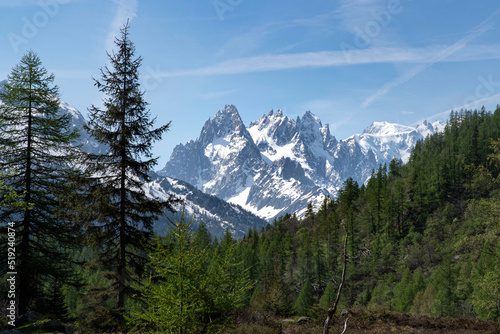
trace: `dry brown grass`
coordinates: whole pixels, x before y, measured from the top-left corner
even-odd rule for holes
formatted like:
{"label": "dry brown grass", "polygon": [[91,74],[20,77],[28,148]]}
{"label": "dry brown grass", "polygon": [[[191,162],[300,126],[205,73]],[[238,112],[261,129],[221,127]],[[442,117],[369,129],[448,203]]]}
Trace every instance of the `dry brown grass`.
{"label": "dry brown grass", "polygon": [[[413,334],[500,334],[500,323],[466,318],[443,318],[422,316],[385,311],[369,311],[358,308],[348,309],[349,319],[347,334],[380,334],[384,333]],[[300,325],[290,321],[286,321],[265,313],[247,310],[237,316],[234,328],[225,330],[224,334],[311,334],[322,333],[321,319]],[[337,314],[331,327],[330,334],[341,333],[344,325],[345,318]]]}

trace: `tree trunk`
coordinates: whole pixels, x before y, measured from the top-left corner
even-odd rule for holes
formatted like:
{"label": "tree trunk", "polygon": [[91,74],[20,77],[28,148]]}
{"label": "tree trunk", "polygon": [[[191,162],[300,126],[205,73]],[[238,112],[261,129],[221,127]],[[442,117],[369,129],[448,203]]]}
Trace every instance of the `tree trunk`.
{"label": "tree trunk", "polygon": [[[31,294],[29,290],[29,280],[28,271],[29,265],[25,263],[29,258],[29,247],[31,223],[31,214],[29,210],[25,209],[24,214],[22,236],[20,247],[21,251],[20,258],[20,265],[21,263],[19,282],[19,295],[18,314],[19,316],[27,313],[29,301],[31,297]],[[32,146],[31,148],[32,140],[32,104],[31,67],[29,72],[29,84],[28,107],[27,142],[25,186],[25,203],[31,203],[31,176],[32,170],[31,156]]]}
{"label": "tree trunk", "polygon": [[[327,314],[327,318],[324,324],[323,334],[328,334],[330,325],[334,314],[335,314],[341,294],[345,278],[347,262],[347,247],[348,233],[348,229],[346,224],[344,224],[345,236],[344,244],[343,267],[341,281],[338,288],[338,292],[333,307],[328,310]],[[346,320],[344,331],[343,333],[345,333],[347,326],[347,322]]]}

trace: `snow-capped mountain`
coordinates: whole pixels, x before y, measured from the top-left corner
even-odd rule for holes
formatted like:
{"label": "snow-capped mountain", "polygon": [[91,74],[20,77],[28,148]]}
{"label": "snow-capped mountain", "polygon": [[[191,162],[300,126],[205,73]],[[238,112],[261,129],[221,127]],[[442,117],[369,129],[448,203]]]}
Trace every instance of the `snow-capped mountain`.
{"label": "snow-capped mountain", "polygon": [[383,122],[375,122],[365,129],[361,135],[354,135],[345,140],[355,140],[362,148],[363,153],[367,153],[370,149],[376,155],[376,159],[380,162],[390,160],[394,157],[401,158],[404,162],[408,161],[412,150],[417,140],[424,138],[429,135],[444,128],[444,124],[438,121],[432,124],[424,121],[415,128],[398,124]]}
{"label": "snow-capped mountain", "polygon": [[[162,177],[152,172],[152,181],[144,185],[144,189],[147,195],[155,198],[166,199],[172,194],[178,199],[183,201],[177,203],[174,208],[178,211],[174,214],[168,212],[155,223],[155,229],[158,233],[162,234],[167,227],[167,218],[172,219],[180,219],[182,207],[181,203],[185,203],[185,218],[188,220],[194,219],[196,225],[203,221],[212,235],[213,236],[222,237],[228,228],[235,237],[240,238],[244,236],[250,228],[254,227],[259,229],[267,223],[264,219],[258,217],[235,204],[228,203],[214,196],[206,194],[194,187],[188,183],[168,177]],[[79,111],[60,99],[60,112],[71,116],[72,126],[79,130],[80,137],[75,144],[80,145],[84,151],[91,153],[101,153],[106,152],[107,148],[98,142],[88,134],[84,127],[87,121]],[[2,89],[5,81],[0,81],[0,92]]]}
{"label": "snow-capped mountain", "polygon": [[235,107],[231,105],[219,111],[204,124],[198,139],[176,147],[169,161],[159,174],[183,180],[194,185],[203,191],[239,205],[265,219],[269,219],[291,212],[303,213],[309,201],[318,206],[326,195],[335,196],[345,180],[350,176],[359,183],[365,183],[370,176],[373,169],[377,169],[380,164],[388,163],[394,158],[407,161],[415,142],[445,126],[441,122],[432,124],[425,122],[415,128],[386,122],[376,122],[371,125],[361,134],[339,141],[331,135],[328,124],[323,125],[320,119],[308,110],[302,118],[292,119],[282,114],[282,110],[272,111],[245,127]]}

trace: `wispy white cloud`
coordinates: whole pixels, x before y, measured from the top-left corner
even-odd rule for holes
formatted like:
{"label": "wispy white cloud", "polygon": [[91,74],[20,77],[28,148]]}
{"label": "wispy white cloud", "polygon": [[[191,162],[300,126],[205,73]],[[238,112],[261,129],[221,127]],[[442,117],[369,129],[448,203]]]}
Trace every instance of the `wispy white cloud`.
{"label": "wispy white cloud", "polygon": [[346,116],[348,117],[345,117],[339,121],[337,121],[333,123],[330,125],[330,129],[331,131],[335,131],[345,125],[350,123],[351,121],[351,116]]}
{"label": "wispy white cloud", "polygon": [[[421,71],[438,61],[454,62],[459,61],[469,61],[477,59],[500,59],[500,45],[473,46],[462,53],[464,46],[456,45],[446,47],[436,46],[425,48],[373,48],[358,50],[347,55],[342,51],[327,51],[257,56],[255,57],[235,59],[204,67],[199,68],[157,73],[159,77],[165,78],[178,77],[224,75],[230,75],[246,73],[274,71],[306,68],[350,66],[362,64],[387,63],[422,63],[418,67],[404,75],[399,81],[403,82],[408,80]],[[387,91],[397,84],[393,83],[388,87]],[[448,56],[454,53],[453,57]]]}
{"label": "wispy white cloud", "polygon": [[[336,10],[332,12],[324,13],[314,15],[301,17],[289,20],[272,20],[263,24],[254,26],[244,33],[238,34],[226,41],[215,55],[218,57],[225,56],[238,56],[252,53],[257,50],[263,47],[267,48],[271,45],[281,45],[280,34],[296,34],[295,28],[304,31],[313,31],[319,35],[325,36],[339,30],[334,22],[337,18]],[[297,47],[300,43],[296,42],[270,51],[270,53],[276,54]],[[269,43],[270,39],[275,42]]]}
{"label": "wispy white cloud", "polygon": [[[454,110],[467,109],[479,109],[483,107],[484,106],[489,106],[493,105],[500,104],[500,94],[497,94],[492,96],[476,100],[461,106],[454,108]],[[450,109],[448,112],[451,111]]]}
{"label": "wispy white cloud", "polygon": [[290,21],[287,21],[287,26],[295,27],[299,26],[308,27],[316,27],[327,28],[328,31],[334,31],[339,30],[335,27],[333,27],[333,20],[337,19],[337,10],[332,12],[323,13],[309,17],[305,17],[294,19]]}
{"label": "wispy white cloud", "polygon": [[[225,42],[215,56],[219,57],[228,56],[237,56],[254,53],[254,51],[266,46],[267,48],[268,41],[275,39],[280,34],[285,33],[290,29],[305,27],[309,28],[313,26],[318,27],[327,26],[331,29],[332,24],[327,24],[329,14],[323,14],[312,17],[303,19],[297,19],[289,21],[273,21],[260,25],[255,26],[246,32],[241,34],[236,35]],[[275,54],[296,47],[299,43],[293,43],[281,48],[271,51]],[[271,44],[280,44],[279,42]]]}
{"label": "wispy white cloud", "polygon": [[132,20],[137,14],[138,4],[138,0],[112,0],[117,6],[116,14],[111,24],[110,29],[106,38],[105,45],[106,49],[109,53],[114,47],[115,37],[120,35],[120,30],[126,23],[128,19]]}
{"label": "wispy white cloud", "polygon": [[[378,99],[388,93],[392,89],[408,81],[418,74],[439,62],[445,61],[447,58],[465,48],[467,44],[492,28],[491,20],[500,13],[500,8],[499,8],[485,20],[477,26],[468,34],[450,46],[444,48],[430,59],[428,62],[421,64],[404,73],[397,78],[387,83],[380,89],[366,99],[361,105],[362,108],[366,108]],[[472,50],[468,50],[468,53],[473,52]]]}
{"label": "wispy white cloud", "polygon": [[229,39],[222,45],[220,49],[216,54],[217,57],[220,57],[228,55],[232,57],[250,53],[261,46],[269,35],[273,34],[277,28],[278,24],[275,22],[271,22],[266,24],[257,26],[252,28],[245,33],[237,35]]}
{"label": "wispy white cloud", "polygon": [[[463,105],[458,106],[436,114],[426,118],[427,119],[432,121],[436,120],[447,121],[451,111],[470,110],[481,109],[483,106],[488,107],[496,107],[496,105],[500,105],[500,94],[498,94],[485,98],[479,99]],[[424,120],[422,119],[414,124],[416,124]]]}
{"label": "wispy white cloud", "polygon": [[373,21],[373,13],[374,13],[383,9],[387,6],[387,0],[339,0],[339,8],[335,12],[335,16],[340,22],[340,27],[345,30],[355,34],[359,32],[367,22]]}

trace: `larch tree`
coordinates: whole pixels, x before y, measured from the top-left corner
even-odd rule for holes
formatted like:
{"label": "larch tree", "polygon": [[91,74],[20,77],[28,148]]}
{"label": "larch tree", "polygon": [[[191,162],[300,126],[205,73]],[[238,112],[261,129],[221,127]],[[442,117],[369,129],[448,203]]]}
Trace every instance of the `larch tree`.
{"label": "larch tree", "polygon": [[246,295],[253,285],[248,278],[248,270],[242,267],[242,263],[236,260],[236,245],[230,234],[226,233],[220,242],[218,250],[209,243],[206,247],[200,250],[197,246],[197,232],[192,232],[194,221],[185,221],[185,208],[183,207],[181,219],[170,221],[167,237],[157,238],[156,245],[150,255],[151,259],[149,264],[150,276],[143,286],[142,297],[143,307],[132,313],[130,324],[140,331],[154,333],[219,333],[231,320],[232,312],[243,306]]}
{"label": "larch tree", "polygon": [[37,54],[30,50],[13,69],[0,93],[0,142],[1,151],[0,168],[3,172],[3,184],[23,198],[19,198],[24,205],[6,205],[0,211],[1,235],[6,237],[8,228],[15,229],[16,237],[15,247],[16,253],[15,267],[2,268],[3,273],[17,271],[17,288],[18,314],[22,315],[31,309],[41,311],[49,288],[46,282],[57,281],[64,283],[74,282],[74,276],[68,264],[70,259],[66,250],[75,243],[76,233],[66,216],[60,214],[61,202],[71,190],[67,180],[78,172],[72,166],[78,151],[74,143],[79,134],[71,127],[71,116],[59,111],[58,87],[53,85],[54,75],[47,72]]}
{"label": "larch tree", "polygon": [[89,122],[85,129],[98,141],[108,147],[107,153],[88,155],[84,166],[87,177],[86,189],[81,197],[84,201],[80,208],[80,218],[87,222],[90,243],[99,253],[98,264],[112,284],[107,292],[116,297],[116,308],[118,315],[123,314],[126,296],[136,292],[132,287],[142,273],[147,259],[145,250],[153,235],[153,225],[165,209],[171,209],[171,198],[164,201],[148,197],[143,188],[144,184],[152,179],[149,173],[158,160],[152,156],[152,143],[162,138],[162,134],[169,129],[170,123],[157,128],[153,128],[156,118],[151,119],[149,110],[139,83],[139,69],[143,57],[135,57],[135,47],[129,38],[129,27],[128,22],[121,30],[121,37],[115,39],[117,50],[108,55],[111,67],[105,66],[101,71],[101,80],[94,79],[96,87],[106,96],[103,100],[103,107],[92,106],[89,110]]}
{"label": "larch tree", "polygon": [[313,305],[315,301],[313,288],[310,280],[306,279],[297,299],[294,305],[294,309],[297,315],[304,316],[308,315],[308,311]]}

